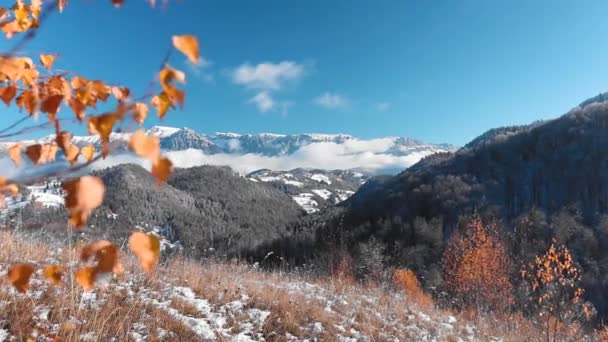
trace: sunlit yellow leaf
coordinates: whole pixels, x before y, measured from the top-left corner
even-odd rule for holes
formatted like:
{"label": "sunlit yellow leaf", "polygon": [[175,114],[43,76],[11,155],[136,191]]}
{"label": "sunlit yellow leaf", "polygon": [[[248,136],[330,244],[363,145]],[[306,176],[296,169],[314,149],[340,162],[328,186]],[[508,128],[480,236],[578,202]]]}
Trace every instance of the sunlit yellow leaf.
{"label": "sunlit yellow leaf", "polygon": [[178,36],[173,36],[172,40],[174,47],[188,57],[189,60],[193,63],[197,63],[200,61],[200,57],[199,46],[198,41],[196,37],[192,35],[182,35]]}
{"label": "sunlit yellow leaf", "polygon": [[45,69],[49,70],[51,69],[55,59],[55,56],[50,54],[41,54],[40,57],[40,62],[43,66]]}
{"label": "sunlit yellow leaf", "polygon": [[157,237],[140,232],[133,232],[129,239],[129,247],[133,253],[137,256],[142,266],[146,272],[151,272],[158,262],[160,255],[160,242]]}

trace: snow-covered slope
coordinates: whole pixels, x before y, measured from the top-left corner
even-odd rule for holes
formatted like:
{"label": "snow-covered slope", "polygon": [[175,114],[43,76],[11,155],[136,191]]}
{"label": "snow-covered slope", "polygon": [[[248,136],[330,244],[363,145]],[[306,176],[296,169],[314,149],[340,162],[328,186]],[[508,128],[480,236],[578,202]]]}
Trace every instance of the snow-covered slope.
{"label": "snow-covered slope", "polygon": [[174,258],[162,252],[165,262],[157,267],[153,277],[143,275],[140,267],[126,252],[121,258],[125,271],[121,276],[104,275],[97,278],[95,288],[84,293],[73,279],[69,271],[62,277],[63,286],[53,286],[45,279],[42,269],[49,265],[68,265],[81,268],[83,263],[73,260],[80,253],[64,244],[51,244],[48,239],[0,233],[0,243],[5,247],[0,252],[0,278],[6,278],[10,265],[25,261],[36,270],[29,281],[29,290],[21,295],[7,281],[0,283],[0,341],[155,341],[345,341],[502,341],[489,332],[483,318],[478,318],[475,325],[464,318],[429,306],[423,307],[407,294],[381,286],[349,284],[340,285],[330,281],[308,279],[294,274],[262,272],[257,265],[219,264],[208,262],[203,266],[184,258]]}
{"label": "snow-covered slope", "polygon": [[288,171],[275,171],[264,169],[247,174],[247,178],[255,182],[262,182],[267,183],[291,196],[307,213],[314,213],[328,206],[334,205],[343,201],[349,197],[364,183],[371,177],[368,173],[351,170],[336,170],[332,171],[313,169],[296,169]]}

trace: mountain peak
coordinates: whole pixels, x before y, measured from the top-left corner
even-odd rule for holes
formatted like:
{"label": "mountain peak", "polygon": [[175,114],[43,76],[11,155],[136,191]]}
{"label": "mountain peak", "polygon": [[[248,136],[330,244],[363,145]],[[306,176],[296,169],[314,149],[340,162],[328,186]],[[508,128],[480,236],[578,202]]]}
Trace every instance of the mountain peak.
{"label": "mountain peak", "polygon": [[162,138],[170,136],[181,130],[179,128],[167,126],[154,126],[149,129],[148,129],[146,133],[147,135],[156,136],[160,138]]}

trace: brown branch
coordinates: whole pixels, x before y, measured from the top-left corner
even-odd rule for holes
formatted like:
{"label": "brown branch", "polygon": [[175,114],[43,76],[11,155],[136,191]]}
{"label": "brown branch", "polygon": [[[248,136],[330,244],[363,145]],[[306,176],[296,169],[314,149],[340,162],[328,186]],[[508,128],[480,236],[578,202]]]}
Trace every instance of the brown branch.
{"label": "brown branch", "polygon": [[[54,122],[48,121],[43,123],[35,125],[25,127],[17,131],[9,133],[0,134],[0,143],[5,138],[13,137],[43,129],[54,126]],[[77,119],[70,119],[64,118],[66,119],[57,119],[56,122],[66,122],[66,121],[74,123]],[[21,119],[17,123],[12,125],[8,128],[2,131],[3,132],[17,125],[19,122],[30,117],[28,117]]]}
{"label": "brown branch", "polygon": [[[132,100],[135,101],[141,101],[152,96],[153,94],[154,87],[157,82],[156,76],[155,78],[151,80],[144,94],[139,98]],[[159,72],[164,68],[168,62],[174,49],[172,45],[171,45],[166,52],[165,55],[160,64],[158,71]]]}
{"label": "brown branch", "polygon": [[26,116],[16,121],[16,122],[1,130],[0,129],[0,134],[6,133],[6,132],[24,122],[28,119],[30,118],[30,116]]}

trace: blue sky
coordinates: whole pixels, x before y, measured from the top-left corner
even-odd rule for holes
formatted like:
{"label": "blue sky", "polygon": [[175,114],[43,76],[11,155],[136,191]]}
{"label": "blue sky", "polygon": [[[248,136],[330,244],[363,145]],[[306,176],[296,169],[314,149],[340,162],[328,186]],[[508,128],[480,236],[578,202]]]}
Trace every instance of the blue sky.
{"label": "blue sky", "polygon": [[[76,72],[84,76],[124,84],[141,93],[155,73],[173,34],[191,33],[198,36],[206,63],[195,68],[188,65],[183,56],[173,55],[170,64],[187,72],[187,95],[185,109],[170,113],[162,124],[189,127],[208,133],[217,131],[295,133],[307,132],[347,133],[366,138],[385,136],[407,136],[432,142],[446,142],[461,145],[492,127],[525,123],[562,114],[583,100],[608,89],[608,2],[560,0],[458,1],[268,0],[172,1],[166,10],[149,8],[143,0],[126,0],[123,8],[115,9],[106,1],[71,0],[63,15],[54,14],[41,30],[37,39],[25,48],[25,53],[60,52],[56,67]],[[9,109],[3,121],[9,123],[20,116]],[[7,50],[13,42],[2,41],[0,48]]]}

